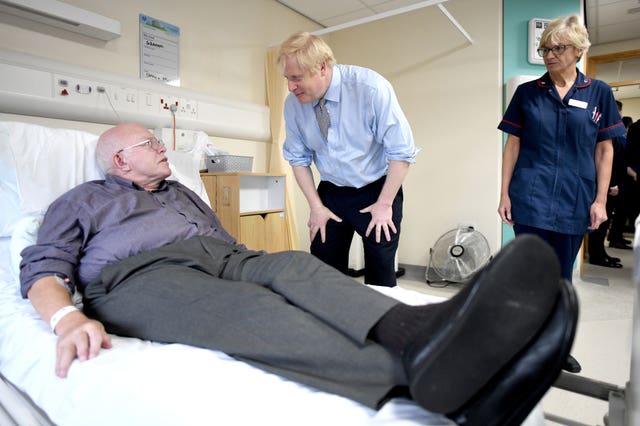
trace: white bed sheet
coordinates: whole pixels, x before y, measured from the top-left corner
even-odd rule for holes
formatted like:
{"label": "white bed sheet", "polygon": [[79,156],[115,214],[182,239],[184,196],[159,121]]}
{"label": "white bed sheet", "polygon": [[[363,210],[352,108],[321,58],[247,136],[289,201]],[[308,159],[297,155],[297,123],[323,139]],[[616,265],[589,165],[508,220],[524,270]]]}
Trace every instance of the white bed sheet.
{"label": "white bed sheet", "polygon": [[[66,379],[57,378],[54,374],[56,337],[39,317],[28,301],[18,295],[18,285],[8,266],[8,238],[1,238],[0,244],[0,372],[11,382],[24,392],[59,426],[114,425],[252,425],[449,425],[454,424],[445,417],[427,412],[408,399],[395,399],[378,411],[372,410],[346,398],[319,391],[262,371],[219,352],[175,344],[160,344],[132,338],[113,336],[113,349],[102,351],[95,359],[82,363],[75,361]],[[394,293],[404,300],[419,303],[429,301],[429,296],[397,288]]]}

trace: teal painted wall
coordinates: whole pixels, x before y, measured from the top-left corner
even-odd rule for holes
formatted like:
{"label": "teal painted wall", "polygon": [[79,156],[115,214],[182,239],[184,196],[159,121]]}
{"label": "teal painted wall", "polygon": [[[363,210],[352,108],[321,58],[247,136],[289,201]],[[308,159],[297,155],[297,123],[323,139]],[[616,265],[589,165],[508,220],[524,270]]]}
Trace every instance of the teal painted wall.
{"label": "teal painted wall", "polygon": [[[530,64],[527,59],[528,26],[529,20],[534,18],[549,19],[574,14],[581,15],[581,0],[503,0],[503,112],[507,106],[504,102],[504,89],[508,80],[512,77],[518,75],[543,75],[546,71],[544,65]],[[502,224],[502,241],[503,245],[514,237],[512,227]]]}

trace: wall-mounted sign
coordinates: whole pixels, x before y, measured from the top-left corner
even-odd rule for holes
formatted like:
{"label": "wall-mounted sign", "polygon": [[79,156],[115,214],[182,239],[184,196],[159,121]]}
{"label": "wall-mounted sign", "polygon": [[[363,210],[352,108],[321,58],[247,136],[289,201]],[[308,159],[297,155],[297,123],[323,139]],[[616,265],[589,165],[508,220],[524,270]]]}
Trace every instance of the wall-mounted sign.
{"label": "wall-mounted sign", "polygon": [[140,35],[140,78],[144,80],[155,80],[178,87],[180,86],[179,63],[179,41],[180,31],[178,27],[148,16],[141,14],[139,15]]}

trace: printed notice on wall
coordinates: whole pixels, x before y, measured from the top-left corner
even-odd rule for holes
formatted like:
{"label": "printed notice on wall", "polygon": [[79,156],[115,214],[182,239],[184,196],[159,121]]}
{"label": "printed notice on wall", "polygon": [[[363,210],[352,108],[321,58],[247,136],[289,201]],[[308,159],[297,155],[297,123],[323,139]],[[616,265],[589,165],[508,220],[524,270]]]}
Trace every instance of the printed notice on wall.
{"label": "printed notice on wall", "polygon": [[139,14],[140,34],[140,78],[144,80],[153,80],[180,87],[179,62],[179,41],[180,31],[178,27],[148,16]]}

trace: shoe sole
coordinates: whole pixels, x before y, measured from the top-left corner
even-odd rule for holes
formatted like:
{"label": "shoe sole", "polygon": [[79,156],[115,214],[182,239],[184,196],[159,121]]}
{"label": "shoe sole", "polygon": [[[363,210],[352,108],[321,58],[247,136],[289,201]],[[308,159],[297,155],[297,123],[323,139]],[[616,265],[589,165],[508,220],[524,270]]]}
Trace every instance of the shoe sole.
{"label": "shoe sole", "polygon": [[562,279],[560,283],[561,292],[553,312],[539,335],[511,362],[484,387],[460,412],[450,416],[456,423],[464,426],[509,425],[520,425],[559,377],[563,366],[570,352],[575,335],[578,316],[578,304],[577,297],[571,283]]}
{"label": "shoe sole", "polygon": [[408,352],[409,359],[413,359],[410,378],[410,388],[413,398],[422,406],[431,411],[445,414],[455,412],[469,400],[534,338],[545,323],[553,309],[559,293],[560,270],[556,256],[552,249],[537,236],[525,235],[515,239],[498,253],[495,257],[451,302],[461,304],[461,308],[445,327],[423,347],[416,347],[417,357]]}

